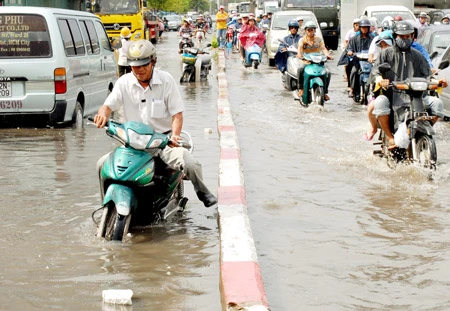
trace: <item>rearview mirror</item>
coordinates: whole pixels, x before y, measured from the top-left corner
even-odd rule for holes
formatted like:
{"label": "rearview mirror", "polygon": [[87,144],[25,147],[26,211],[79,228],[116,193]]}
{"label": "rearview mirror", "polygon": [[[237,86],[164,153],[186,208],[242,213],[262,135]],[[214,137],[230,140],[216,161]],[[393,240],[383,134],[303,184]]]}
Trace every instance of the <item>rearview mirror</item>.
{"label": "rearview mirror", "polygon": [[385,63],[378,65],[378,69],[381,74],[384,74],[390,71],[391,69],[391,68],[390,64],[386,63]]}
{"label": "rearview mirror", "polygon": [[443,61],[439,64],[438,69],[442,70],[443,69],[444,69],[448,67],[450,63],[449,60],[445,60]]}
{"label": "rearview mirror", "polygon": [[436,58],[435,57],[439,54],[437,53],[439,52],[435,51],[430,55],[430,59]]}
{"label": "rearview mirror", "polygon": [[114,39],[111,43],[112,48],[115,49],[120,49],[122,46],[121,40],[119,39]]}

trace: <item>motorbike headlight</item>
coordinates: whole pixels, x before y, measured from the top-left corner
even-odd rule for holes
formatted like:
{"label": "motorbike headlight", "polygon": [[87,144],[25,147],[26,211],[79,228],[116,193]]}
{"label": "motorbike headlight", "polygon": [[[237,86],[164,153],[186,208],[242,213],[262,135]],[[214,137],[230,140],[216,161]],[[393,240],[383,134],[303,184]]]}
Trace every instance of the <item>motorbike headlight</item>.
{"label": "motorbike headlight", "polygon": [[411,89],[415,91],[424,91],[428,89],[428,83],[426,82],[411,82]]}
{"label": "motorbike headlight", "polygon": [[152,137],[152,135],[142,135],[137,133],[130,129],[128,129],[129,144],[132,148],[140,150],[144,150]]}
{"label": "motorbike headlight", "polygon": [[162,144],[163,140],[159,138],[158,139],[154,139],[151,143],[149,147],[150,148],[156,148],[160,146]]}
{"label": "motorbike headlight", "polygon": [[126,133],[125,130],[119,127],[116,127],[117,136],[122,140],[122,141],[127,142],[128,138]]}

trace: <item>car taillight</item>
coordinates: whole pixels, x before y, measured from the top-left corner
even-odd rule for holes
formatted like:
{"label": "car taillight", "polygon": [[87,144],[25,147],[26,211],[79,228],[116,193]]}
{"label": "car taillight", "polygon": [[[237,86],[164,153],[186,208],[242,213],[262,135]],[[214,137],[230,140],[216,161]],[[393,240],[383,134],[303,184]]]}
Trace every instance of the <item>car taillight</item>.
{"label": "car taillight", "polygon": [[55,94],[62,94],[66,93],[67,89],[66,78],[66,69],[64,68],[56,68],[54,72]]}

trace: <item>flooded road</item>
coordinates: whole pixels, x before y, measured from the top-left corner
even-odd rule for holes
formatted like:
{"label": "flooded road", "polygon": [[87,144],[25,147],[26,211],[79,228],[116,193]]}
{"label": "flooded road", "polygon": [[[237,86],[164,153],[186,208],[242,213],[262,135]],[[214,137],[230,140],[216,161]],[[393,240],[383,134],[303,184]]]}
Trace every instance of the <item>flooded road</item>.
{"label": "flooded road", "polygon": [[[172,222],[139,232],[123,244],[105,242],[95,237],[96,227],[91,218],[92,212],[100,206],[99,186],[95,171],[97,159],[114,148],[117,144],[102,131],[88,124],[83,130],[65,129],[0,129],[0,157],[2,161],[2,170],[0,174],[0,212],[4,216],[0,232],[0,310],[174,310],[220,310],[219,275],[219,253],[217,216],[215,208],[206,209],[196,197],[190,182],[186,183],[186,195],[190,198],[184,215]],[[204,178],[208,186],[216,193],[217,185],[219,152],[216,124],[217,80],[210,74],[210,81],[182,86],[181,91],[186,107],[184,128],[192,135],[195,145],[194,154],[203,165]],[[158,66],[167,70],[178,80],[181,75],[181,62],[176,50],[175,33],[171,39],[158,45]],[[132,289],[134,294],[132,307],[122,308],[102,305],[102,293],[103,289]],[[204,128],[213,128],[212,134],[205,134]]]}
{"label": "flooded road", "polygon": [[[239,136],[250,220],[268,299],[272,311],[322,310],[448,310],[450,285],[450,208],[450,129],[448,123],[440,122],[436,125],[438,158],[437,169],[430,180],[429,172],[412,166],[390,170],[383,160],[372,156],[373,145],[361,138],[369,126],[364,109],[346,97],[341,68],[336,67],[335,61],[328,64],[333,74],[330,90],[331,101],[325,104],[325,112],[313,107],[303,108],[282,88],[279,71],[264,64],[257,70],[243,68],[235,54],[227,62],[227,75],[232,112]],[[196,198],[190,183],[185,183],[189,200],[184,216],[169,223],[136,233],[125,243],[109,243],[96,238],[91,214],[100,204],[95,168],[96,160],[117,145],[103,131],[89,125],[80,131],[69,129],[0,129],[0,156],[3,165],[0,175],[1,212],[4,220],[0,230],[0,310],[164,310],[203,311],[220,310],[218,229],[216,209],[206,209]],[[214,65],[208,81],[180,86],[186,107],[184,128],[192,135],[196,145],[194,155],[202,162],[206,183],[215,191],[217,187],[219,152],[217,132],[217,83]],[[181,75],[180,57],[176,52],[177,38],[174,32],[157,46],[159,67],[168,71],[178,80]],[[101,290],[125,288],[134,290],[133,306],[126,308],[102,307]],[[212,134],[205,133],[205,128],[213,128]]]}
{"label": "flooded road", "polygon": [[429,172],[413,166],[400,167],[395,171],[388,168],[386,162],[372,155],[375,145],[362,139],[362,134],[370,128],[365,108],[355,104],[346,95],[346,85],[343,81],[342,70],[333,60],[328,65],[333,74],[329,93],[331,100],[325,103],[324,112],[312,106],[308,108],[301,107],[281,85],[281,74],[275,69],[262,66],[257,70],[244,68],[235,54],[228,60],[227,69],[231,107],[239,135],[246,186],[249,215],[271,311],[322,310],[450,310],[448,295],[450,288],[450,248],[449,237],[450,211],[448,203],[450,199],[450,129],[448,123],[440,122],[435,126],[438,155],[437,171],[430,176]]}

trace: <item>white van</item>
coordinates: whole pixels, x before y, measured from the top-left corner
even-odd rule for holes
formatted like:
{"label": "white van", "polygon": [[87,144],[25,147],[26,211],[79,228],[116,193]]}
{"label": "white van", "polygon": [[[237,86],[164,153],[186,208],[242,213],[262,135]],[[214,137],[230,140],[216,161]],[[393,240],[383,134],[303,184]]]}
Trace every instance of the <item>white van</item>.
{"label": "white van", "polygon": [[80,127],[83,123],[83,117],[95,113],[102,104],[111,90],[117,78],[114,52],[102,23],[99,18],[90,13],[79,11],[61,9],[36,7],[0,6],[0,126],[7,124],[14,125],[24,122],[43,123],[51,126],[70,123]]}

